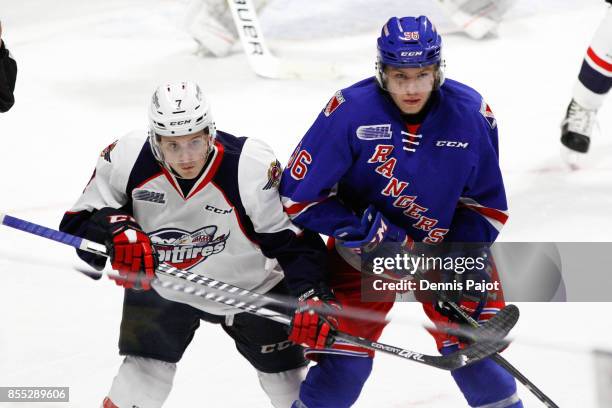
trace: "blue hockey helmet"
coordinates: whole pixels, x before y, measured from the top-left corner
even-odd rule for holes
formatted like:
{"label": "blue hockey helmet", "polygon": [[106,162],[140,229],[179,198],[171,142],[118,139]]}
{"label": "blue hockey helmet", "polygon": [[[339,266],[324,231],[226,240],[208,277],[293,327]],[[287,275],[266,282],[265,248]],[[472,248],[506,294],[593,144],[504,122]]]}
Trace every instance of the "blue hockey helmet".
{"label": "blue hockey helmet", "polygon": [[442,39],[435,27],[425,15],[417,17],[391,17],[383,27],[380,36],[377,41],[377,52],[376,75],[380,84],[384,89],[383,72],[385,66],[405,68],[423,67],[433,65],[438,66],[435,88],[439,87],[444,80],[443,73],[444,62],[442,58]]}

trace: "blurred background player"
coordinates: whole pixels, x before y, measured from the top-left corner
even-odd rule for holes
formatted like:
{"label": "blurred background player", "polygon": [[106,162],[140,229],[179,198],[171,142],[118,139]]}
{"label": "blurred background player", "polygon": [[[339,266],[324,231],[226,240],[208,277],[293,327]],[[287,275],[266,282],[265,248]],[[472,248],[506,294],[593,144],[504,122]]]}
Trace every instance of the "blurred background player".
{"label": "blurred background player", "polygon": [[14,93],[17,70],[17,65],[7,48],[2,38],[2,24],[0,21],[0,112],[6,112],[14,105]]}
{"label": "blurred background player", "polygon": [[[104,408],[160,408],[170,392],[177,365],[202,320],[219,324],[234,341],[238,350],[254,368],[260,383],[275,408],[286,408],[296,399],[306,366],[302,348],[290,343],[285,325],[163,286],[168,277],[153,281],[156,262],[162,262],[260,293],[299,293],[318,282],[326,259],[325,246],[317,234],[302,231],[291,223],[282,206],[278,192],[281,168],[270,148],[260,140],[238,137],[216,130],[208,102],[197,85],[191,82],[177,82],[159,86],[153,95],[149,110],[150,132],[136,131],[111,144],[100,155],[94,174],[80,198],[62,220],[60,229],[107,245],[112,266],[120,275],[113,277],[125,290],[119,345],[120,354],[126,356],[103,404]],[[80,257],[98,270],[104,267],[107,259],[79,251]],[[295,277],[285,281],[284,275]]]}
{"label": "blurred background player", "polygon": [[[561,143],[572,152],[584,153],[588,152],[593,131],[596,121],[597,112],[603,103],[612,86],[612,7],[609,7],[605,16],[597,29],[585,56],[576,82],[573,91],[572,99],[568,106],[565,117],[561,125]],[[576,159],[576,155],[569,155],[570,163]],[[605,1],[612,4],[612,0]]]}
{"label": "blurred background player", "polygon": [[[360,249],[366,247],[371,251],[384,243],[406,244],[412,240],[432,244],[459,242],[492,243],[508,218],[505,191],[498,160],[498,129],[494,115],[480,94],[464,84],[444,78],[441,37],[426,16],[390,19],[383,27],[378,42],[377,74],[335,93],[295,149],[283,174],[280,191],[286,211],[297,225],[330,236],[330,286],[334,295],[313,289],[300,296],[302,306],[295,314],[290,337],[293,341],[310,346],[307,356],[319,351],[318,364],[311,367],[303,384],[295,408],[347,408],[356,401],[372,369],[373,352],[337,343],[330,349],[330,334],[334,328],[373,340],[380,337],[385,324],[337,316],[335,320],[321,311],[319,320],[313,318],[308,307],[326,304],[331,308],[347,305],[386,314],[392,307],[395,293],[390,293],[390,301],[361,302]],[[471,407],[522,407],[513,377],[488,358],[478,363],[453,371],[452,376]],[[505,304],[499,292],[498,297],[475,305],[462,302],[461,306],[481,323],[492,316]],[[435,322],[449,322],[456,318],[436,302],[422,304],[426,314]],[[432,332],[441,354],[451,353],[459,347],[458,339]]]}
{"label": "blurred background player", "polygon": [[[198,44],[198,53],[207,56],[223,57],[230,54],[234,44],[238,39],[238,35],[227,0],[191,0],[189,4],[185,22],[187,29],[190,34]],[[261,11],[269,0],[253,0],[256,11]]]}

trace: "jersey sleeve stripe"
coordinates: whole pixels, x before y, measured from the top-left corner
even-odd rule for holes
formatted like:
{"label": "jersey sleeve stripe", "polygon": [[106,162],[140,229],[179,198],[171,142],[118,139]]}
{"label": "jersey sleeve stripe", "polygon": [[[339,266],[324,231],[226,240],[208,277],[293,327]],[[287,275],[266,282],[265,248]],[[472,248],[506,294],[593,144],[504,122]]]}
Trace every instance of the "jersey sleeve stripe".
{"label": "jersey sleeve stripe", "polygon": [[470,198],[465,197],[461,197],[459,205],[469,209],[476,212],[485,218],[496,230],[501,231],[509,216],[507,211],[500,210],[493,208],[483,206],[474,200]]}
{"label": "jersey sleeve stripe", "polygon": [[315,202],[296,203],[292,205],[288,206],[284,206],[285,211],[289,216],[292,219],[298,216],[307,210],[311,207],[319,203],[321,201],[313,201]]}

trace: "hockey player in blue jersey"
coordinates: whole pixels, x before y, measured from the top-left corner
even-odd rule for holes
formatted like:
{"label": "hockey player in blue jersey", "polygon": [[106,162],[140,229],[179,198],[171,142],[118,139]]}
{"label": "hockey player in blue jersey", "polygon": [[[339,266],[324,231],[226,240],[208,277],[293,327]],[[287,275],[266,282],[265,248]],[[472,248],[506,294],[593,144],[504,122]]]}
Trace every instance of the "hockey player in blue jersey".
{"label": "hockey player in blue jersey", "polygon": [[[493,242],[507,219],[507,204],[498,158],[498,128],[491,109],[477,92],[464,84],[444,78],[441,37],[427,17],[390,18],[384,26],[378,41],[376,75],[335,93],[296,148],[284,171],[280,189],[285,209],[296,225],[330,236],[331,276],[328,283],[334,292],[334,298],[311,289],[301,297],[302,307],[295,315],[290,337],[294,342],[309,345],[318,355],[318,364],[310,368],[294,407],[323,408],[347,408],[356,401],[372,369],[373,352],[341,344],[331,344],[329,333],[335,328],[374,340],[380,336],[385,324],[325,315],[320,308],[350,305],[385,313],[391,309],[394,297],[387,302],[362,302],[360,295],[361,272],[359,256],[355,248],[376,246],[386,242],[407,243],[414,240],[430,244],[445,242]],[[489,358],[478,363],[453,371],[452,375],[470,407],[522,407],[513,378]],[[463,301],[462,307],[480,321],[488,319],[504,306],[503,297],[475,306]],[[460,341],[446,334],[435,333],[434,337],[441,354],[449,353],[460,347]],[[426,314],[435,322],[449,322],[453,316],[433,303],[422,303]],[[320,314],[312,313],[313,305]]]}

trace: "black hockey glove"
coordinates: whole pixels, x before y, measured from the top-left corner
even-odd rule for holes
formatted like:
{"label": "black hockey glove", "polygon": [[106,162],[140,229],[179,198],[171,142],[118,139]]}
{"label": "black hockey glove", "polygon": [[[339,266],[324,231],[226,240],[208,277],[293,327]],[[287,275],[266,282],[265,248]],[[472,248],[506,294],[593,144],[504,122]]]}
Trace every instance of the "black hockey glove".
{"label": "black hockey glove", "polygon": [[487,284],[491,282],[492,267],[490,249],[480,244],[442,244],[437,252],[437,256],[444,260],[443,265],[452,265],[451,269],[436,269],[427,273],[428,279],[443,283],[444,289],[437,291],[435,295],[434,305],[436,310],[453,321],[464,322],[458,311],[449,306],[449,302],[459,305],[461,309],[473,318],[477,319],[488,300]]}

